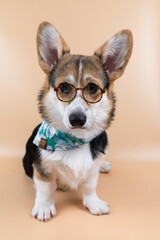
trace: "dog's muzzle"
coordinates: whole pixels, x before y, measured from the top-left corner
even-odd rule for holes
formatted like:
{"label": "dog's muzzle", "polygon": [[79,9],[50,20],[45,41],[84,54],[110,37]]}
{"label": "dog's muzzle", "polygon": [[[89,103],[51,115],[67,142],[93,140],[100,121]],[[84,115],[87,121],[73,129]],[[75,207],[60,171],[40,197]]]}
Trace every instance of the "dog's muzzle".
{"label": "dog's muzzle", "polygon": [[70,114],[69,119],[70,124],[75,128],[83,127],[86,122],[86,115],[84,113],[80,112],[74,112]]}

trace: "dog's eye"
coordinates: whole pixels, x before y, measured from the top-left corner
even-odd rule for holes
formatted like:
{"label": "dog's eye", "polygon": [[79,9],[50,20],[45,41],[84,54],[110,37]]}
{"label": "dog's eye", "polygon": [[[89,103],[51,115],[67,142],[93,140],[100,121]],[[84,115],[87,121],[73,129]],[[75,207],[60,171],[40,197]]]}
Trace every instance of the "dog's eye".
{"label": "dog's eye", "polygon": [[65,94],[69,94],[71,91],[71,86],[67,84],[62,84],[62,86],[61,84],[59,88],[61,92]]}
{"label": "dog's eye", "polygon": [[96,84],[90,83],[87,87],[87,89],[88,93],[92,95],[96,93],[97,92],[99,88]]}

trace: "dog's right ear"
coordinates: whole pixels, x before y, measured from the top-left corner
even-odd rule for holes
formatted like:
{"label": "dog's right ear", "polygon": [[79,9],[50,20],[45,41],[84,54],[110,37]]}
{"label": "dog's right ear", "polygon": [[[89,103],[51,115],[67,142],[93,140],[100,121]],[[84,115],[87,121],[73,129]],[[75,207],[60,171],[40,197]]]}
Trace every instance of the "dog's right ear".
{"label": "dog's right ear", "polygon": [[58,32],[55,27],[51,24],[47,22],[42,22],[39,26],[37,33],[37,47],[38,57],[39,63],[43,71],[48,74],[50,73],[54,65],[63,54],[71,52],[70,51],[70,50],[62,37]]}

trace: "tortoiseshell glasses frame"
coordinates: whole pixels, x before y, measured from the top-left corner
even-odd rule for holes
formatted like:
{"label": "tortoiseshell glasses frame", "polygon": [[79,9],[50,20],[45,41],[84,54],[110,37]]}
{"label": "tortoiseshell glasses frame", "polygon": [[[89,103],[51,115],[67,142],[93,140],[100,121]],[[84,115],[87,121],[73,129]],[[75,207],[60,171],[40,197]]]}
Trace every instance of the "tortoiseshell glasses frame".
{"label": "tortoiseshell glasses frame", "polygon": [[[98,99],[95,101],[91,101],[87,100],[85,96],[85,91],[88,90],[86,89],[90,87],[90,85],[85,86],[87,87],[81,88],[76,88],[74,85],[66,83],[62,83],[68,87],[68,85],[71,89],[72,87],[72,91],[74,88],[74,92],[72,97],[70,98],[72,99],[66,100],[65,100],[61,98],[60,97],[60,92],[59,94],[61,87],[61,86],[54,88],[54,89],[56,92],[57,97],[60,101],[65,102],[72,102],[75,98],[77,94],[78,89],[79,90],[82,91],[82,98],[88,103],[95,103],[99,102],[102,98],[102,97],[105,92],[105,90],[100,88],[98,85],[94,84],[96,86],[97,90],[96,92],[99,91]],[[65,92],[64,94],[66,94]]]}

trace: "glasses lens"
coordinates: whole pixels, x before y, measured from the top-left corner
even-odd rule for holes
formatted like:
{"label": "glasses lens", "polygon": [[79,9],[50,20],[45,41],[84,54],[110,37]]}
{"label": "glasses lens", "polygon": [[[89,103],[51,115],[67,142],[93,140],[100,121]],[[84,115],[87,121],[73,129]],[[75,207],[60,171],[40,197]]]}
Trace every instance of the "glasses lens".
{"label": "glasses lens", "polygon": [[75,89],[72,85],[65,83],[64,83],[60,85],[58,91],[58,98],[63,101],[66,101],[67,102],[72,100],[75,96]]}
{"label": "glasses lens", "polygon": [[102,95],[102,91],[101,90],[96,84],[92,83],[88,85],[84,90],[84,97],[86,101],[91,102],[97,102],[101,99]]}

